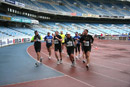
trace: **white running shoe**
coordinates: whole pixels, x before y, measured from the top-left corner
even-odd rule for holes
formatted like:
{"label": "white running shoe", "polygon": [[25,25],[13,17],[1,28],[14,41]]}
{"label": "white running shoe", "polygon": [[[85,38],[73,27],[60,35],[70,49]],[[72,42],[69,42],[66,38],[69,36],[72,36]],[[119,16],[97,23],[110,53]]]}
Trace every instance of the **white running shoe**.
{"label": "white running shoe", "polygon": [[86,65],[89,67],[89,64]]}
{"label": "white running shoe", "polygon": [[60,59],[60,64],[62,64],[62,59]]}
{"label": "white running shoe", "polygon": [[58,59],[57,62],[58,66],[60,63],[60,61]]}
{"label": "white running shoe", "polygon": [[49,55],[48,59],[51,60],[51,57]]}
{"label": "white running shoe", "polygon": [[73,61],[71,66],[74,67],[75,67],[75,61]]}
{"label": "white running shoe", "polygon": [[67,58],[69,58],[69,55],[67,55]]}
{"label": "white running shoe", "polygon": [[35,66],[38,67],[39,65],[38,61],[37,63],[36,61]]}
{"label": "white running shoe", "polygon": [[78,56],[74,57],[78,60],[79,59]]}
{"label": "white running shoe", "polygon": [[40,58],[40,59],[41,64],[43,59],[41,58]]}
{"label": "white running shoe", "polygon": [[83,59],[83,63],[86,63],[85,59],[84,61]]}
{"label": "white running shoe", "polygon": [[79,54],[78,57],[79,58],[82,56]]}
{"label": "white running shoe", "polygon": [[87,64],[86,67],[87,70],[89,70],[89,64]]}

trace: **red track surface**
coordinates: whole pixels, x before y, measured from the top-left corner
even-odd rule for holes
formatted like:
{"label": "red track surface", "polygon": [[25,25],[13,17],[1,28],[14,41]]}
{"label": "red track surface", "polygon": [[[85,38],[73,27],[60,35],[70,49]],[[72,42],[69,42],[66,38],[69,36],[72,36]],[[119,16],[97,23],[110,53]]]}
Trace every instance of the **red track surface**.
{"label": "red track surface", "polygon": [[[47,87],[53,87],[57,86],[66,87],[130,87],[130,43],[129,41],[125,41],[99,40],[95,40],[93,48],[91,54],[91,62],[90,69],[88,72],[85,67],[85,66],[82,62],[82,58],[79,59],[81,60],[77,60],[77,62],[76,67],[71,67],[71,64],[69,58],[65,57],[68,55],[65,53],[63,55],[63,64],[59,65],[56,64],[56,60],[55,57],[53,48],[52,50],[52,59],[50,60],[48,60],[48,53],[46,49],[45,43],[42,44],[42,48],[41,55],[44,59],[43,63],[48,66],[52,68],[65,74],[65,76],[61,77],[39,80],[31,82],[21,83],[20,84],[4,86],[5,87]],[[33,46],[30,46],[28,49],[29,54],[35,58],[36,58],[36,55]],[[94,48],[98,47],[97,48],[97,49]]]}

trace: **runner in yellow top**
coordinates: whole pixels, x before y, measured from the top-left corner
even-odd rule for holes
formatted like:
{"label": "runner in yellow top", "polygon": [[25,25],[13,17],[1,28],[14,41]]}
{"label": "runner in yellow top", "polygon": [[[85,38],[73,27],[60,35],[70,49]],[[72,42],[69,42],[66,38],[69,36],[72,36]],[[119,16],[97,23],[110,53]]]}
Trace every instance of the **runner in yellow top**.
{"label": "runner in yellow top", "polygon": [[40,63],[41,61],[42,63],[42,59],[40,54],[41,48],[41,42],[42,38],[38,33],[38,31],[34,31],[35,36],[32,37],[31,42],[34,42],[34,46],[37,56],[37,62],[35,64],[36,67],[38,67]]}
{"label": "runner in yellow top", "polygon": [[[61,30],[60,35],[62,38],[62,50],[63,50],[65,45],[64,46],[65,42],[65,35],[63,34],[63,30],[62,32]],[[64,51],[62,51],[63,52],[64,54]]]}

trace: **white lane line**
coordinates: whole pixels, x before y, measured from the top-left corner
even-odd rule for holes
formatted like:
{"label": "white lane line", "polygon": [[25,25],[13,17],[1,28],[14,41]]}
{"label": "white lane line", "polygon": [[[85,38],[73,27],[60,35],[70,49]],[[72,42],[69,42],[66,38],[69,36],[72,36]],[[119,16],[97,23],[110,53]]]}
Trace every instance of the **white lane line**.
{"label": "white lane line", "polygon": [[[111,77],[107,75],[102,74],[94,71],[89,71],[99,75],[112,79],[117,80],[121,82],[129,84],[129,82],[122,80]],[[48,56],[48,55],[42,52],[41,52],[43,55]],[[67,63],[65,64],[70,65],[69,63],[65,62],[63,63]],[[83,68],[75,66],[78,68],[84,69]],[[57,59],[53,58],[54,59],[56,60]],[[107,66],[106,68],[108,68]],[[109,66],[109,68],[110,68],[110,67]],[[112,68],[111,67],[111,69],[112,69]]]}
{"label": "white lane line", "polygon": [[[80,80],[76,79],[75,78],[68,75],[55,69],[48,66],[44,64],[44,66],[45,66],[57,72],[64,74],[64,75],[69,77],[73,79],[86,85],[92,87],[96,87],[92,85],[87,83]],[[28,55],[34,59],[36,62],[37,60],[28,53],[28,50],[29,46],[26,51],[27,51]],[[47,56],[49,55],[45,54],[43,54]],[[42,53],[43,53],[43,52],[42,51]]]}
{"label": "white lane line", "polygon": [[94,86],[93,86],[87,83],[77,79],[68,75],[67,74],[68,77],[81,83],[91,87],[96,87]]}

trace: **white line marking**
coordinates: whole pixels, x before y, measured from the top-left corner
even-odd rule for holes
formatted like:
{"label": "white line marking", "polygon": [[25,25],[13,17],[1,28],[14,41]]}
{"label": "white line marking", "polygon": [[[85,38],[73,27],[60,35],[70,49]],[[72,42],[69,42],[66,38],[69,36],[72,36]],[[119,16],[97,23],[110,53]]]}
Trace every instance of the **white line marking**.
{"label": "white line marking", "polygon": [[96,87],[94,86],[93,86],[87,83],[77,79],[68,75],[67,74],[68,77],[77,81],[83,84],[87,85],[91,87]]}
{"label": "white line marking", "polygon": [[[76,79],[75,78],[68,75],[55,69],[48,66],[44,64],[45,66],[57,72],[64,74],[64,75],[69,77],[73,79],[86,85],[92,87],[96,87],[94,86],[80,80]],[[28,53],[28,51],[27,52],[29,55],[30,56],[35,60],[38,61]],[[49,55],[43,54],[47,56]],[[29,46],[27,49],[28,50]]]}

